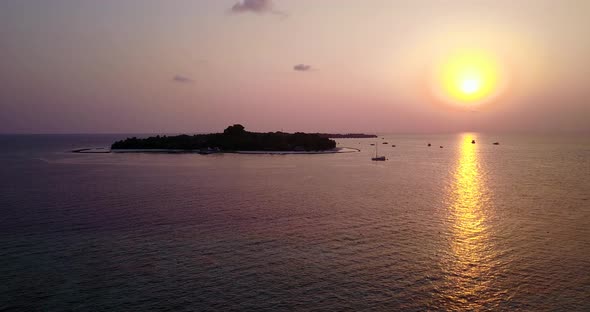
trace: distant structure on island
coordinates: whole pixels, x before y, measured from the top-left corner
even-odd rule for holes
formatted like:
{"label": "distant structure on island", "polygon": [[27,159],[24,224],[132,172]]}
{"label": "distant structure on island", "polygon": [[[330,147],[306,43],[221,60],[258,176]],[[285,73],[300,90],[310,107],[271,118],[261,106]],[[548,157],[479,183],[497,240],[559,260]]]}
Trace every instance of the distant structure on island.
{"label": "distant structure on island", "polygon": [[339,134],[319,133],[315,133],[321,137],[326,138],[333,138],[337,139],[346,138],[376,138],[379,136],[372,134],[353,133],[345,134]]}
{"label": "distant structure on island", "polygon": [[321,151],[331,150],[336,148],[336,142],[324,136],[317,134],[310,134],[299,132],[293,134],[281,132],[272,132],[264,133],[250,132],[245,130],[244,126],[236,124],[226,128],[223,133],[203,134],[195,135],[157,136],[145,138],[140,138],[134,137],[112,143],[111,150],[160,150],[183,151],[194,151],[206,153],[245,151]]}

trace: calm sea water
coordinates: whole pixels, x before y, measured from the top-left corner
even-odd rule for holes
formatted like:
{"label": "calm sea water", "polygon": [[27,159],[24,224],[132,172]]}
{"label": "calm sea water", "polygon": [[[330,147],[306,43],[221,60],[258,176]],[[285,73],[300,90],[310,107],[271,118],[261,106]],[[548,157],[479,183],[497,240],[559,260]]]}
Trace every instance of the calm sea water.
{"label": "calm sea water", "polygon": [[[89,310],[94,311],[233,311],[328,311],[462,310],[590,311],[590,139],[583,136],[525,136],[460,134],[433,136],[387,136],[383,139],[342,139],[338,144],[362,149],[360,153],[323,155],[69,154],[71,148],[105,146],[126,136],[79,135],[53,136],[0,136],[0,310],[33,311]],[[370,162],[375,140],[388,162]]]}

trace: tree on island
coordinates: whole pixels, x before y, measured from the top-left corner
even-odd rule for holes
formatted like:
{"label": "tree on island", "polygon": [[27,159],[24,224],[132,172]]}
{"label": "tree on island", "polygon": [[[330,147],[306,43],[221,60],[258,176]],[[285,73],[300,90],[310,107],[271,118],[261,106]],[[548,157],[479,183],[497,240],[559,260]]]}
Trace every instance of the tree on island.
{"label": "tree on island", "polygon": [[246,133],[244,126],[243,126],[240,124],[235,124],[232,126],[230,126],[225,129],[224,132],[225,135],[234,135],[232,136],[242,135]]}

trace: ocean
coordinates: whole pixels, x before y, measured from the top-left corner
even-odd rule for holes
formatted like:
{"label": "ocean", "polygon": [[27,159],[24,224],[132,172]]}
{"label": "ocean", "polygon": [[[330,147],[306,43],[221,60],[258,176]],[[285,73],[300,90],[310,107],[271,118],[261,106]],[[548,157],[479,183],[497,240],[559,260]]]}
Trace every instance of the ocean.
{"label": "ocean", "polygon": [[[107,146],[127,135],[1,135],[0,143],[0,311],[413,311],[436,310],[461,311],[590,311],[590,137],[579,135],[523,135],[463,133],[438,135],[384,135],[376,139],[338,139],[338,146],[362,149],[356,153],[314,155],[162,154],[77,154],[68,152],[75,148]],[[388,161],[372,162],[375,151],[370,144],[375,142]]]}

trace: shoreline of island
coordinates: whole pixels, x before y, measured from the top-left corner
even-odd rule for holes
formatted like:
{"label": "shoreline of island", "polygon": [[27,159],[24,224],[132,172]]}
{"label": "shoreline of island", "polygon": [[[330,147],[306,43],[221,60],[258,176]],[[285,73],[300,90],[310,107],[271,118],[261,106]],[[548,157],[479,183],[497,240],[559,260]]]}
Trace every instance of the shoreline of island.
{"label": "shoreline of island", "polygon": [[294,155],[317,154],[326,154],[351,153],[360,152],[360,149],[348,147],[341,147],[329,150],[317,151],[268,151],[262,150],[246,151],[237,150],[239,151],[226,151],[204,152],[200,150],[163,149],[108,149],[100,147],[102,148],[83,148],[72,150],[71,153],[88,154],[109,154],[142,153],[165,154],[199,154],[203,155],[216,154],[232,154],[255,155]]}

